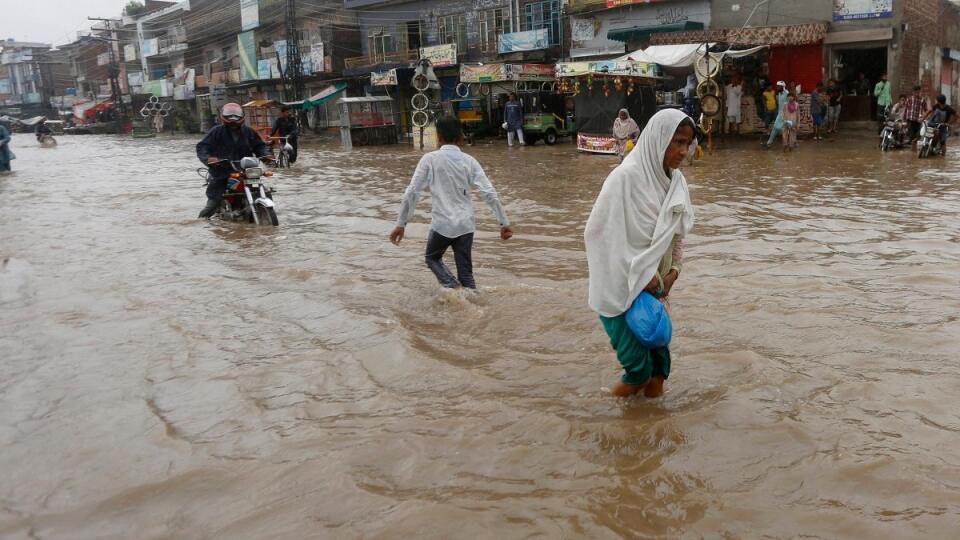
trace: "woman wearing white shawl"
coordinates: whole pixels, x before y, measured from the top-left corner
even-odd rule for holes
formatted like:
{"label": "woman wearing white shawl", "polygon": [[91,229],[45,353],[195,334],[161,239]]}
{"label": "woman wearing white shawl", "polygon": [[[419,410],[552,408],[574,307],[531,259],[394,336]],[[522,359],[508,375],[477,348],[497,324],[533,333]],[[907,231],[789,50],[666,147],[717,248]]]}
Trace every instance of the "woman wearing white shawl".
{"label": "woman wearing white shawl", "polygon": [[625,107],[619,110],[618,115],[613,124],[613,134],[616,140],[617,150],[617,154],[622,160],[625,152],[626,140],[635,138],[640,133],[640,129],[636,122],[630,117],[629,112]]}
{"label": "woman wearing white shawl", "polygon": [[589,305],[599,315],[625,373],[611,393],[619,396],[632,395],[643,389],[646,396],[655,397],[662,393],[663,382],[669,375],[670,357],[668,348],[645,349],[626,325],[624,314],[641,292],[647,290],[664,300],[680,272],[681,240],[693,227],[694,215],[685,178],[677,168],[694,146],[694,123],[681,111],[666,108],[653,116],[642,133],[634,149],[606,179],[587,222],[584,236],[589,268]]}

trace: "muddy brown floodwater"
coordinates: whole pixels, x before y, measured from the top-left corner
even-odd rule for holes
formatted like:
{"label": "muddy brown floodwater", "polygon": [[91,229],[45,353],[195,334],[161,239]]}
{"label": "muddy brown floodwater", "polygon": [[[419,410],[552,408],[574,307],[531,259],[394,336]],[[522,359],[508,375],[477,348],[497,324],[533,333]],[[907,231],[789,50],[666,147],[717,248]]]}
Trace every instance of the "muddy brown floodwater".
{"label": "muddy brown floodwater", "polygon": [[400,248],[385,239],[419,152],[398,145],[343,152],[332,144],[306,148],[296,169],[276,177],[280,228],[195,220],[204,200],[191,138],[142,140],[94,136],[61,137],[58,149],[39,149],[29,135],[14,136],[15,173],[0,180],[0,537],[17,539],[522,538],[955,538],[960,526],[960,364],[960,153],[920,162],[906,150],[882,155],[868,139],[803,144],[795,155],[765,152],[745,140],[686,170],[698,214],[695,234],[687,240],[685,269],[674,291],[674,368],[663,399],[614,400],[600,391],[618,377],[618,367],[596,316],[587,308],[583,225],[613,158],[577,154],[570,145],[507,149],[502,143],[470,147],[500,191],[518,236],[501,243],[489,209],[477,202],[480,232],[474,250],[479,296],[443,295],[422,260],[429,204],[424,200]]}

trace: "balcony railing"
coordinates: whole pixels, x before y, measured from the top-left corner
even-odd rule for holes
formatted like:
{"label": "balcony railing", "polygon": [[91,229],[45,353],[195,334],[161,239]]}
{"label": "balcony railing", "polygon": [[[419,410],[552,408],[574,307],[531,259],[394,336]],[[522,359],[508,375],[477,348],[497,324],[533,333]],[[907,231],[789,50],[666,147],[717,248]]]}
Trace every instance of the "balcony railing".
{"label": "balcony railing", "polygon": [[348,58],[344,60],[346,69],[351,69],[380,64],[397,63],[402,63],[419,59],[419,50],[415,49],[367,55],[363,56]]}

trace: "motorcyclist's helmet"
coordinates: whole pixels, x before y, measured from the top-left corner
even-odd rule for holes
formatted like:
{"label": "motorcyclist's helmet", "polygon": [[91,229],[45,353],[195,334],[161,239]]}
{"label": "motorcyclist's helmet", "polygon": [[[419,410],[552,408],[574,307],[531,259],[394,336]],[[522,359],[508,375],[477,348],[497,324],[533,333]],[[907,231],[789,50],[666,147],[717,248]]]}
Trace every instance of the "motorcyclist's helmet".
{"label": "motorcyclist's helmet", "polygon": [[241,106],[236,103],[226,103],[221,110],[221,120],[224,125],[231,126],[241,126],[244,122],[244,112]]}

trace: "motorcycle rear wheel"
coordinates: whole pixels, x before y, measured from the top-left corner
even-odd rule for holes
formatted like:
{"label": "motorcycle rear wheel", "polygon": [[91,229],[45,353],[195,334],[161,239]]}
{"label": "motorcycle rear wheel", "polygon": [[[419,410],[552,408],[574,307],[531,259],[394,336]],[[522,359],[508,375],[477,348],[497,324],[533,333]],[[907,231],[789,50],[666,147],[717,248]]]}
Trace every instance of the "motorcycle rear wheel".
{"label": "motorcycle rear wheel", "polygon": [[273,226],[279,226],[279,221],[274,208],[257,205],[257,215],[260,225],[265,225],[269,224]]}
{"label": "motorcycle rear wheel", "polygon": [[287,168],[290,166],[288,153],[285,151],[281,151],[277,161],[277,168]]}

